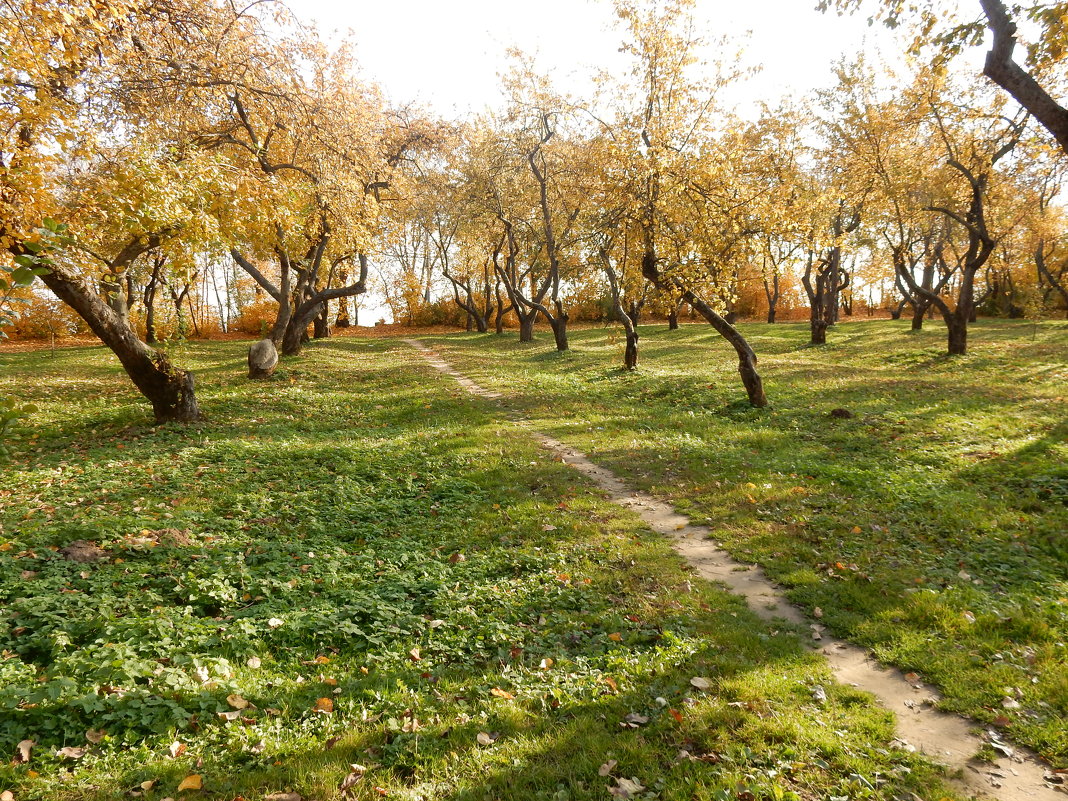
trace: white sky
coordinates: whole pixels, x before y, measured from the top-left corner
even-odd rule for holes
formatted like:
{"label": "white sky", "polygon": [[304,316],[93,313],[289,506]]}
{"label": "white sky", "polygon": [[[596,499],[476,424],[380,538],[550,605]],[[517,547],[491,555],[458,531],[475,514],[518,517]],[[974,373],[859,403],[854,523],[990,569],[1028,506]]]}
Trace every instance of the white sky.
{"label": "white sky", "polygon": [[[624,34],[615,27],[611,0],[313,0],[289,0],[290,9],[302,20],[315,23],[323,35],[350,33],[356,44],[356,56],[366,76],[383,86],[392,104],[416,102],[444,116],[457,116],[498,105],[498,75],[506,66],[505,51],[512,46],[537,56],[538,69],[551,71],[559,87],[581,93],[593,71],[624,64],[617,48]],[[871,54],[878,52],[891,63],[900,63],[905,44],[882,26],[868,27],[865,15],[846,17],[815,12],[816,0],[699,0],[695,12],[700,30],[712,37],[725,36],[744,48],[743,67],[762,66],[762,71],[724,96],[746,116],[755,113],[758,100],[774,105],[784,95],[802,96],[813,89],[833,86],[832,65],[843,56],[852,57],[862,49]],[[362,325],[389,313],[370,298],[363,299]],[[967,58],[981,65],[979,49]],[[963,8],[970,8],[975,0],[959,0]]]}
{"label": "white sky", "polygon": [[[300,19],[316,23],[323,34],[352,32],[358,59],[368,76],[384,86],[393,102],[420,101],[442,114],[478,111],[497,102],[497,75],[505,64],[505,49],[512,46],[537,55],[540,67],[552,69],[561,83],[582,86],[592,70],[622,63],[617,48],[623,34],[616,28],[610,0],[353,0],[290,0],[290,6]],[[902,47],[882,26],[869,28],[863,15],[842,18],[814,11],[815,0],[701,0],[696,11],[699,24],[713,36],[726,35],[743,45],[749,32],[744,65],[763,64],[763,71],[736,94],[773,101],[788,91],[799,95],[814,87],[831,84],[830,65],[843,55],[880,48],[895,59]]]}

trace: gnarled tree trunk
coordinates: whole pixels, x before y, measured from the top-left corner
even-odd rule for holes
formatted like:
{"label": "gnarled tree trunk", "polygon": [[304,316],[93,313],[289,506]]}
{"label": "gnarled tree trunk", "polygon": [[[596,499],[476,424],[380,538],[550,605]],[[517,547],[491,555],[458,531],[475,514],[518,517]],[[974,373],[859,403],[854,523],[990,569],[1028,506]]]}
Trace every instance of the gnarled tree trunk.
{"label": "gnarled tree trunk", "polygon": [[56,295],[79,314],[101,340],[115,353],[127,374],[140,391],[150,401],[157,422],[191,422],[199,419],[199,408],[195,397],[193,373],[174,367],[165,354],[151,348],[139,339],[129,323],[77,279],[68,275],[60,268],[55,267],[41,279]]}

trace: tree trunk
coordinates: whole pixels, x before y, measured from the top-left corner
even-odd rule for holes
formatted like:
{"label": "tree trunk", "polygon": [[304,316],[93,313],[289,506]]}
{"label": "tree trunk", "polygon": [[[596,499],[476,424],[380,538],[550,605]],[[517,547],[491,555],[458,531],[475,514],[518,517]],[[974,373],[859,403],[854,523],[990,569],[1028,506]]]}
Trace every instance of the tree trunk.
{"label": "tree trunk", "polygon": [[147,344],[155,344],[157,340],[156,336],[154,315],[155,317],[155,290],[145,293],[145,301],[146,315],[145,319],[146,337]]}
{"label": "tree trunk", "polygon": [[640,304],[636,301],[630,301],[628,314],[635,327],[640,324]]}
{"label": "tree trunk", "polygon": [[810,344],[815,345],[821,345],[826,344],[826,332],[829,324],[823,319],[812,319],[810,325],[811,336],[810,337]]}
{"label": "tree trunk", "polygon": [[195,395],[193,374],[172,365],[165,354],[150,348],[140,340],[127,322],[77,280],[65,274],[58,268],[54,268],[41,279],[57,296],[77,312],[86,322],[97,336],[115,353],[127,374],[140,391],[152,404],[156,422],[191,422],[199,419],[199,410]]}
{"label": "tree trunk", "polygon": [[917,303],[914,307],[914,311],[911,323],[911,330],[916,331],[922,329],[924,317],[928,309],[923,303]]}
{"label": "tree trunk", "polygon": [[638,361],[638,342],[639,338],[636,327],[638,304],[634,302],[630,304],[631,312],[629,313],[623,309],[619,280],[606,249],[602,251],[601,256],[604,266],[605,273],[610,285],[614,311],[625,331],[626,339],[624,358],[624,369],[630,371],[636,369]]}
{"label": "tree trunk", "polygon": [[329,313],[328,303],[324,303],[322,310],[313,320],[313,339],[320,339],[331,337],[328,317]]}
{"label": "tree trunk", "polygon": [[569,319],[569,315],[563,311],[561,304],[557,302],[557,315],[550,319],[550,324],[553,331],[556,347],[558,351],[565,351],[569,349],[569,344],[567,334],[567,324]]}
{"label": "tree trunk", "polygon": [[682,297],[713,326],[717,332],[727,340],[735,349],[739,359],[738,369],[750,403],[753,407],[763,407],[768,406],[760,375],[757,370],[757,358],[752,348],[744,337],[709,305],[699,298],[691,291],[686,291]]}
{"label": "tree trunk", "polygon": [[679,321],[678,314],[679,308],[677,304],[669,313],[668,318],[669,331],[673,331],[679,329]]}
{"label": "tree trunk", "polygon": [[948,353],[951,355],[965,355],[967,351],[967,326],[965,319],[955,314],[947,319],[948,343]]}
{"label": "tree trunk", "polygon": [[531,342],[534,338],[534,327],[536,314],[519,314],[520,329],[519,338],[519,342]]}
{"label": "tree trunk", "polygon": [[289,324],[284,333],[282,341],[281,354],[287,356],[295,356],[301,353],[303,345],[308,342],[307,327],[318,314],[317,304],[301,313],[291,315]]}

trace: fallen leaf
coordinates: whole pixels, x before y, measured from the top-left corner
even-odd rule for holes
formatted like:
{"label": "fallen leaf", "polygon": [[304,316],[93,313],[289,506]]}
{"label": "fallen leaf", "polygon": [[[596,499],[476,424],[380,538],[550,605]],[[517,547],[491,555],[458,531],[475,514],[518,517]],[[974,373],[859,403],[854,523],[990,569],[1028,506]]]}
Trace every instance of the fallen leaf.
{"label": "fallen leaf", "polygon": [[367,769],[363,766],[358,764],[350,764],[351,771],[341,783],[340,788],[343,797],[349,797],[346,791],[356,784],[360,778],[362,778]]}
{"label": "fallen leaf", "polygon": [[299,793],[293,792],[279,792],[270,794],[264,797],[264,801],[303,801],[303,797]]}
{"label": "fallen leaf", "polygon": [[226,701],[234,710],[241,710],[245,709],[249,706],[249,702],[238,694],[232,694],[227,696]]}
{"label": "fallen leaf", "polygon": [[409,652],[409,658],[413,661],[421,661],[422,660],[420,649],[417,647],[413,647]]}
{"label": "fallen leaf", "polygon": [[315,703],[313,707],[314,712],[322,714],[331,714],[334,710],[334,705],[332,699],[328,697],[320,697]]}
{"label": "fallen leaf", "polygon": [[539,664],[539,668],[542,670],[547,670],[551,668],[554,664],[554,660],[551,658],[543,658]]}
{"label": "fallen leaf", "polygon": [[268,621],[268,626],[272,628],[277,628],[283,625],[284,621],[279,618],[270,618]]}
{"label": "fallen leaf", "polygon": [[479,732],[476,736],[476,740],[480,745],[487,746],[491,745],[499,738],[499,734],[493,733]]}
{"label": "fallen leaf", "polygon": [[85,756],[87,749],[84,747],[71,747],[67,746],[56,751],[56,756],[67,759],[78,760]]}
{"label": "fallen leaf", "polygon": [[598,771],[599,776],[604,777],[608,776],[617,765],[617,760],[611,759],[601,765]]}
{"label": "fallen leaf", "polygon": [[8,790],[0,792],[0,801],[14,801],[15,797],[13,793]]}
{"label": "fallen leaf", "polygon": [[262,663],[260,657],[253,656],[246,661],[246,665],[250,668],[254,669],[258,669]]}
{"label": "fallen leaf", "polygon": [[617,683],[612,677],[604,677],[605,684],[609,687],[612,692],[618,692],[618,687]]}
{"label": "fallen leaf", "polygon": [[241,715],[241,710],[230,710],[228,711],[218,712],[217,714],[219,718],[228,721],[233,721],[238,719]]}
{"label": "fallen leaf", "polygon": [[98,744],[106,737],[106,731],[102,730],[95,730],[91,729],[85,732],[86,740],[92,744]]}
{"label": "fallen leaf", "polygon": [[509,700],[514,699],[514,695],[509,692],[499,688],[495,687],[490,691],[490,694],[496,697]]}
{"label": "fallen leaf", "polygon": [[184,744],[174,740],[169,747],[169,753],[172,758],[176,758],[182,755],[188,747]]}
{"label": "fallen leaf", "polygon": [[139,787],[144,791],[147,792],[153,788],[156,784],[156,780],[150,780],[140,783]]}
{"label": "fallen leaf", "polygon": [[609,639],[616,642],[621,642],[622,638],[621,634],[617,632],[608,635]]}
{"label": "fallen leaf", "polygon": [[681,713],[673,708],[669,709],[669,713],[678,723],[682,723],[683,719]]}
{"label": "fallen leaf", "polygon": [[608,788],[611,795],[616,798],[623,799],[629,799],[642,792],[645,788],[638,780],[634,779],[621,778],[617,778],[617,786]]}
{"label": "fallen leaf", "polygon": [[823,616],[823,610],[819,607],[815,607],[813,610],[813,616],[818,619],[821,619]]}
{"label": "fallen leaf", "polygon": [[31,758],[31,751],[35,744],[35,740],[26,739],[19,742],[16,747],[16,752],[13,760],[15,764],[21,764],[28,763]]}
{"label": "fallen leaf", "polygon": [[192,774],[185,777],[178,786],[177,792],[181,792],[191,790],[202,790],[202,777],[198,774]]}
{"label": "fallen leaf", "polygon": [[542,530],[548,532],[557,530],[556,526],[549,524],[547,524],[542,526]]}
{"label": "fallen leaf", "polygon": [[633,727],[646,724],[649,720],[649,718],[638,713],[631,712],[627,714],[624,718],[625,723]]}
{"label": "fallen leaf", "polygon": [[690,681],[691,686],[701,690],[706,690],[711,689],[712,683],[709,679],[701,677],[693,677]]}

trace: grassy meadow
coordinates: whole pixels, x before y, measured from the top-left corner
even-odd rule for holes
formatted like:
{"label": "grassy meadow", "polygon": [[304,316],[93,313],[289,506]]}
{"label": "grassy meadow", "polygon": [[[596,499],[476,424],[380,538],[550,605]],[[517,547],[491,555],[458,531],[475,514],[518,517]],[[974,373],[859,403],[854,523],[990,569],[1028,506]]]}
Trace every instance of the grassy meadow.
{"label": "grassy meadow", "polygon": [[[840,635],[872,649],[880,659],[935,683],[945,693],[944,707],[1002,727],[1061,767],[1068,766],[1068,379],[1068,324],[983,321],[972,327],[968,357],[946,357],[944,325],[928,322],[922,332],[910,332],[906,321],[844,323],[831,330],[828,346],[809,347],[805,324],[742,326],[760,357],[771,407],[758,411],[745,405],[732,351],[705,325],[644,327],[640,370],[630,375],[615,369],[623,347],[612,330],[576,332],[573,352],[556,354],[548,337],[528,347],[509,340],[456,336],[432,340],[449,359],[482,383],[501,391],[542,429],[585,450],[594,459],[716,529],[718,539],[735,557],[760,564],[789,591],[790,597]],[[847,409],[852,418],[831,417],[834,409]]]}
{"label": "grassy meadow", "polygon": [[[196,370],[204,422],[159,428],[109,352],[98,347],[0,354],[0,392],[37,404],[39,411],[14,429],[0,491],[0,784],[17,799],[264,798],[288,791],[309,799],[707,799],[714,801],[956,798],[925,759],[895,744],[891,716],[854,689],[834,683],[821,659],[790,626],[762,623],[737,599],[695,578],[665,542],[541,449],[492,402],[469,397],[397,340],[337,339],[315,343],[263,383],[245,379],[244,342],[190,343],[175,358]],[[911,335],[903,322],[838,325],[825,348],[806,348],[802,325],[745,326],[761,358],[771,407],[746,408],[730,354],[705,325],[642,327],[642,368],[632,375],[618,370],[623,341],[613,328],[575,331],[572,351],[558,355],[547,332],[530,346],[490,334],[422,337],[536,425],[709,524],[735,556],[760,563],[827,627],[943,688],[945,706],[1004,729],[1060,766],[1068,765],[1068,444],[1068,325],[988,322],[974,326],[971,356],[945,359],[941,326]]]}

